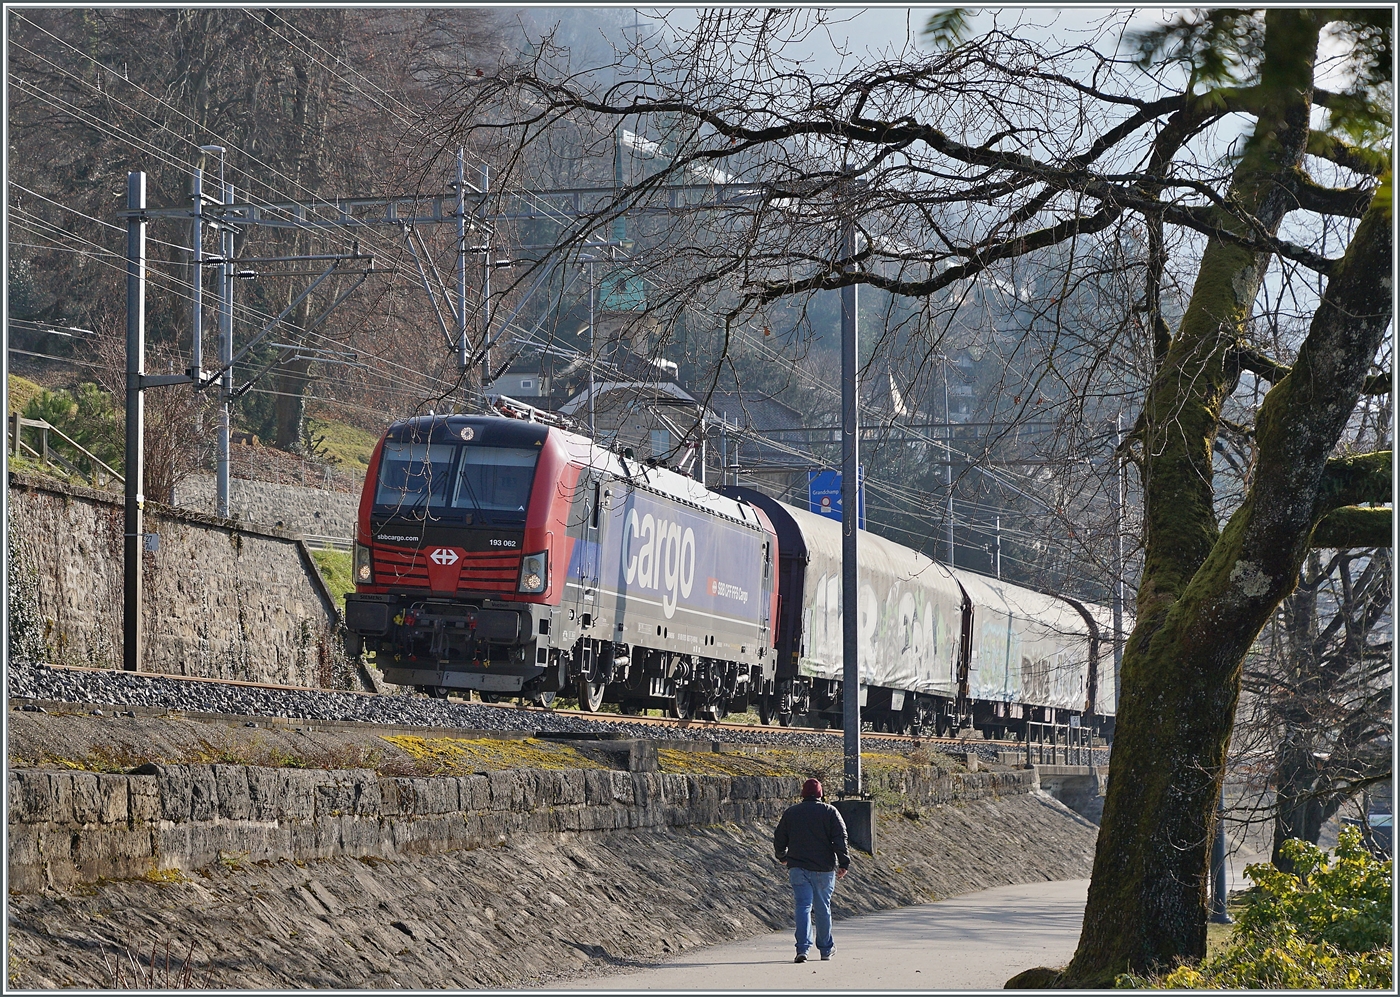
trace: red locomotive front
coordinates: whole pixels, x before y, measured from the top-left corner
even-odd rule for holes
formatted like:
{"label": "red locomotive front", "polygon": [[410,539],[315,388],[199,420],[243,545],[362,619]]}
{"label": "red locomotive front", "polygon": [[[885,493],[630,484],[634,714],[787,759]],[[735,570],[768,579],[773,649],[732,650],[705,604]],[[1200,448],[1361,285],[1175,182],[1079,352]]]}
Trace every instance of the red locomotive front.
{"label": "red locomotive front", "polygon": [[629,710],[665,705],[681,716],[741,709],[774,669],[773,644],[775,535],[765,516],[749,504],[717,495],[687,476],[610,451],[561,428],[523,419],[456,415],[413,418],[391,426],[372,459],[360,508],[354,567],[356,592],[347,597],[346,625],[354,640],[372,652],[385,680],[446,697],[449,690],[479,690],[485,698],[521,695],[542,703],[573,686],[586,710],[612,701]]}
{"label": "red locomotive front", "polygon": [[478,689],[489,694],[519,694],[539,685],[552,661],[549,651],[550,606],[558,606],[573,542],[567,529],[569,499],[580,470],[570,462],[560,431],[527,420],[453,415],[412,418],[392,425],[372,456],[360,505],[353,571],[357,591],[346,599],[346,624],[354,642],[373,652],[386,680],[445,696],[449,688]]}

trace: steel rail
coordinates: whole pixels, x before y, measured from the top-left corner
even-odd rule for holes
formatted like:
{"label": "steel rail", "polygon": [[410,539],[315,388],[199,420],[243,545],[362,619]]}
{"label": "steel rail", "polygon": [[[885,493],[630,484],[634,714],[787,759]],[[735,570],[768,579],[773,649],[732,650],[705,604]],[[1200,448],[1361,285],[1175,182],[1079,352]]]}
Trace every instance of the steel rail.
{"label": "steel rail", "polygon": [[[471,705],[513,710],[527,714],[550,714],[580,718],[602,723],[631,723],[688,730],[762,732],[780,734],[788,732],[806,734],[812,733],[840,737],[842,729],[736,723],[695,718],[684,719],[615,713],[591,713],[586,711],[538,706],[479,702]],[[134,674],[147,678],[301,693],[336,693],[371,698],[385,694],[346,689],[327,689],[323,688],[142,671]],[[1006,746],[1024,750],[1024,741],[947,738],[878,732],[862,729],[862,736],[912,743],[931,743],[954,745]],[[42,666],[54,670],[95,673],[106,672],[129,676],[134,673],[125,670],[61,664],[46,664]],[[327,722],[305,718],[305,724]],[[98,704],[73,702],[74,706],[89,706]],[[33,698],[12,696],[11,699],[23,701]],[[172,708],[172,712],[190,712],[182,708]],[[351,723],[370,723],[370,721],[345,721]]]}

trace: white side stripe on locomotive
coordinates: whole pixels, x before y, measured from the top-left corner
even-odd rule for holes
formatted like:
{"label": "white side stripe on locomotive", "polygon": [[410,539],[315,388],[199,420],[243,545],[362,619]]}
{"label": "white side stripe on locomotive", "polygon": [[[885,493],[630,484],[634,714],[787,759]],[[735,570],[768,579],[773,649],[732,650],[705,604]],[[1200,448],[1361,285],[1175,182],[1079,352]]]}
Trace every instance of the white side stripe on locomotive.
{"label": "white side stripe on locomotive", "polygon": [[[576,582],[570,581],[565,583],[565,589],[585,589],[596,592],[600,596],[611,596],[629,603],[665,608],[661,601],[644,598],[632,592],[623,592],[582,585]],[[737,625],[751,627],[756,625],[752,619],[721,615],[683,606],[679,608],[681,613]]]}

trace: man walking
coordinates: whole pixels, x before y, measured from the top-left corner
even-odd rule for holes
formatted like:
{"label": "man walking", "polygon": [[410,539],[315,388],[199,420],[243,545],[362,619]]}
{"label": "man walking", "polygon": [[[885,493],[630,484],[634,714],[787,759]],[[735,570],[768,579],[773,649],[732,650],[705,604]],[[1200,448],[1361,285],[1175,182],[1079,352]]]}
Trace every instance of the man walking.
{"label": "man walking", "polygon": [[815,922],[817,948],[823,961],[830,959],[835,950],[831,932],[830,901],[837,879],[844,877],[850,864],[845,823],[836,808],[822,801],[823,790],[820,782],[815,778],[806,780],[802,788],[802,801],[786,810],[775,829],[774,850],[776,859],[787,867],[794,897],[796,926],[796,963],[805,963],[811,942],[811,922]]}

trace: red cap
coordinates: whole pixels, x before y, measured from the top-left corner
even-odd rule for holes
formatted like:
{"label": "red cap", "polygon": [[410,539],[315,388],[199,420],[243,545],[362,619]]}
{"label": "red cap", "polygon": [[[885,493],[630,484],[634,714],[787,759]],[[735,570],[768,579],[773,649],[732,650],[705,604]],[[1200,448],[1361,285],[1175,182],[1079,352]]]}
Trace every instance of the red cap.
{"label": "red cap", "polygon": [[808,798],[810,797],[819,798],[823,797],[823,790],[820,781],[814,778],[805,781],[802,788],[802,798]]}

